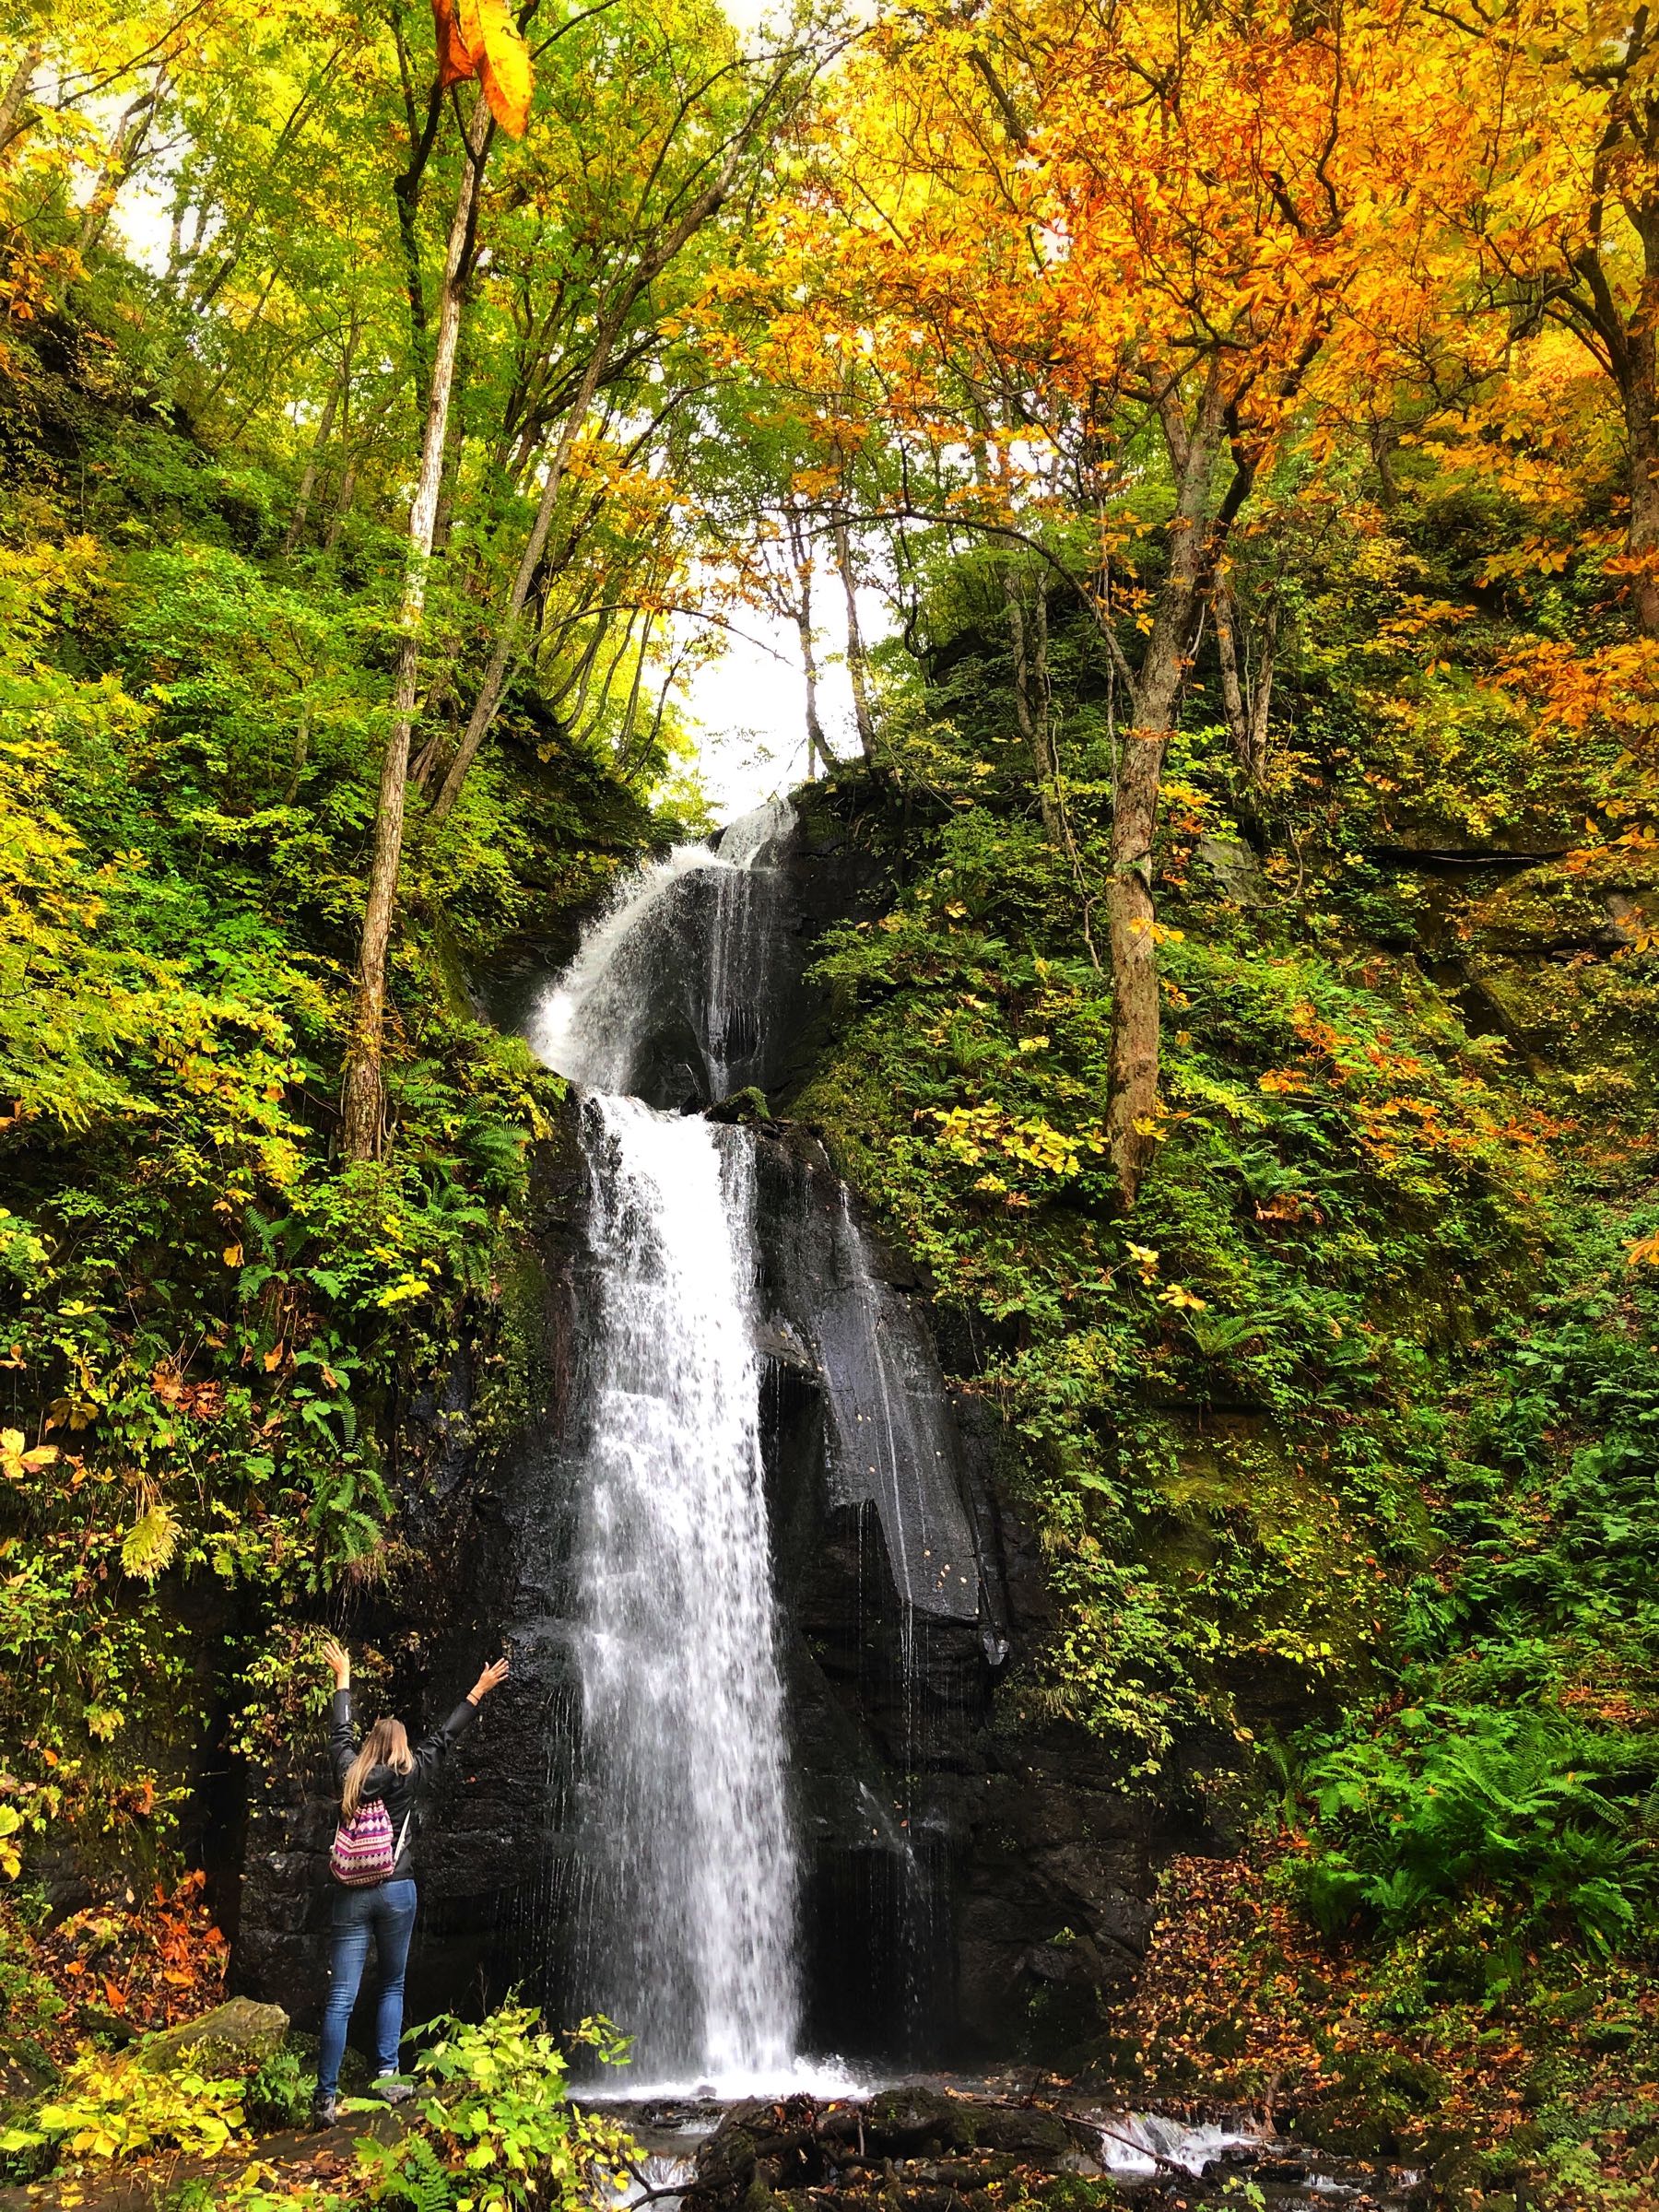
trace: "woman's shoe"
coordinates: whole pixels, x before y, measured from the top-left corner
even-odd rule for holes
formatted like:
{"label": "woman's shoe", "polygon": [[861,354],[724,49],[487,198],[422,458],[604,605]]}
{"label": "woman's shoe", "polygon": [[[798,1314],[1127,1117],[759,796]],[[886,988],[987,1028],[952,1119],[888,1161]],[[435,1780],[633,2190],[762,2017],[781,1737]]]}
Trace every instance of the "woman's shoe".
{"label": "woman's shoe", "polygon": [[412,2084],[394,2077],[383,2077],[372,2084],[372,2092],[389,2105],[398,2105],[411,2099],[416,2094]]}
{"label": "woman's shoe", "polygon": [[330,2093],[325,2095],[320,2094],[313,2100],[311,2117],[312,2126],[315,2129],[325,2129],[335,2125],[337,2118],[337,2100],[335,2094]]}

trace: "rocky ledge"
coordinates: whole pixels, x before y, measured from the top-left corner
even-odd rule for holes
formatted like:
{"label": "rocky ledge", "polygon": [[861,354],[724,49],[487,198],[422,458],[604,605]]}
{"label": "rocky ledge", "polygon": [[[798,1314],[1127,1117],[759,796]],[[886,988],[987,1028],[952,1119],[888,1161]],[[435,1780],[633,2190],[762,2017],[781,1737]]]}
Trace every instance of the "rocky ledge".
{"label": "rocky ledge", "polygon": [[989,2100],[912,2086],[886,2091],[865,2101],[820,2101],[808,2096],[734,2105],[701,2147],[680,2202],[688,2212],[818,2212],[831,2197],[839,2212],[1010,2212],[1010,2207],[1043,2206],[1047,2212],[1103,2212],[1116,2203],[1138,2201],[1180,2206],[1327,2206],[1337,2201],[1358,2212],[1430,2212],[1437,2197],[1427,2178],[1408,2171],[1324,2159],[1270,2136],[1245,2113],[1195,2120]]}

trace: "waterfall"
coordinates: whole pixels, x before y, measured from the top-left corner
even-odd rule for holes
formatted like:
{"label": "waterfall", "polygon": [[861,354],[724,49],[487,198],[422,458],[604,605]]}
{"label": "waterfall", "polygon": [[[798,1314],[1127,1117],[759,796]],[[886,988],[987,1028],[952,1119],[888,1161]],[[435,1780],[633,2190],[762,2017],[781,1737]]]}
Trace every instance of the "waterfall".
{"label": "waterfall", "polygon": [[[712,2087],[723,2094],[846,2093],[846,2074],[800,2061],[802,2030],[870,2053],[921,2050],[924,2022],[947,2017],[947,1814],[929,1773],[935,1740],[993,1652],[977,1538],[961,1489],[959,1443],[932,1337],[890,1257],[867,1235],[830,1161],[807,1136],[711,1122],[701,1111],[751,1086],[770,1094],[787,1084],[809,1010],[793,879],[776,864],[795,820],[777,803],[731,826],[713,845],[684,846],[627,877],[527,1024],[532,1047],[580,1087],[591,1289],[581,1323],[580,1444],[571,1461],[571,1596],[564,1611],[577,1754],[558,1833],[559,2002],[606,2014],[635,2040],[629,2093]],[[855,1618],[805,1634],[795,1602],[810,1580],[800,1549],[802,1485],[857,1550]],[[837,1801],[817,1785],[821,1751],[840,1741],[831,1678],[850,1665],[887,1752],[857,1753]],[[794,1518],[769,1526],[761,1396],[761,1371],[792,1373],[802,1426],[787,1442],[771,1396],[764,1442]],[[782,1544],[792,1600],[786,1640],[774,1583]],[[865,1612],[864,1559],[886,1563]],[[821,1741],[801,1740],[799,1712],[813,1711]]]}
{"label": "waterfall", "polygon": [[723,1148],[701,1118],[665,1116],[628,1098],[595,1097],[582,1112],[591,1185],[590,1237],[603,1283],[592,1351],[590,1476],[578,1542],[579,1641],[585,1756],[580,1842],[589,1887],[582,1979],[593,2003],[634,2035],[636,2070],[669,2078],[688,2074],[724,2082],[783,2073],[794,2054],[794,1869],[785,1788],[782,1700],[773,1645],[770,1553],[758,1431],[759,1383],[744,1276],[750,1187],[744,1147]]}
{"label": "waterfall", "polygon": [[[794,2062],[798,2001],[794,1928],[797,1874],[786,1783],[785,1728],[759,1432],[759,1380],[752,1336],[752,1159],[744,1133],[658,1109],[629,1092],[691,1081],[706,1099],[725,1096],[761,1044],[758,937],[767,924],[759,869],[793,818],[776,806],[728,830],[720,849],[683,847],[626,884],[530,1027],[543,1058],[587,1089],[580,1124],[589,1179],[589,1234],[601,1290],[587,1348],[589,1441],[578,1512],[576,1658],[582,1719],[578,1826],[582,1880],[576,1969],[585,2007],[605,2012],[634,2038],[633,2077],[740,2090],[786,2078]],[[666,1013],[677,1030],[674,1056],[653,1052]]]}
{"label": "waterfall", "polygon": [[526,1034],[540,1057],[592,1091],[638,1096],[664,1109],[712,1103],[751,1085],[770,1088],[777,1041],[769,1032],[768,1000],[777,982],[780,917],[776,871],[768,865],[794,823],[793,808],[780,800],[729,826],[716,846],[685,845],[624,880],[610,907],[586,933],[575,959],[532,1016]]}

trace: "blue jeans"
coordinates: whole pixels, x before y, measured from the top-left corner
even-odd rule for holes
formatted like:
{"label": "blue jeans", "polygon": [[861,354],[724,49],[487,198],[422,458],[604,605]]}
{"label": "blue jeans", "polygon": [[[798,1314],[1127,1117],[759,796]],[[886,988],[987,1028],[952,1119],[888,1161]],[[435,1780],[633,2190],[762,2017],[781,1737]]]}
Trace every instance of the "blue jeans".
{"label": "blue jeans", "polygon": [[406,1877],[360,1888],[335,1886],[333,1899],[328,1990],[321,2031],[317,2095],[320,2099],[335,2093],[352,2009],[361,1983],[371,1933],[375,1941],[379,1983],[375,2037],[376,2077],[397,2074],[402,2029],[405,1974],[417,1908],[417,1885]]}

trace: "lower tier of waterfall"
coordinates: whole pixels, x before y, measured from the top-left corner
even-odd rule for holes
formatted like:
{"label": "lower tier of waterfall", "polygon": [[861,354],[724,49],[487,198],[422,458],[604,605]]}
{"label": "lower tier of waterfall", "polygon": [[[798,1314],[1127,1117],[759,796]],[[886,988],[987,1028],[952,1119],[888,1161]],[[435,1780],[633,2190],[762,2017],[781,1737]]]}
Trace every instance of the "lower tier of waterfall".
{"label": "lower tier of waterfall", "polygon": [[583,1106],[583,1140],[591,1179],[589,1231],[601,1292],[590,1335],[588,1478],[578,1516],[576,1653],[581,1689],[580,1849],[577,1980],[586,2008],[606,2014],[634,2038],[632,2077],[735,2085],[782,2077],[795,2056],[798,2002],[794,1923],[796,1872],[787,1797],[782,1698],[775,1649],[771,1565],[759,1435],[759,1387],[750,1311],[752,1168],[742,1133],[655,1112],[633,1099],[600,1096]]}

